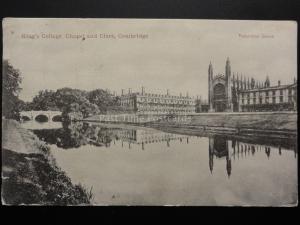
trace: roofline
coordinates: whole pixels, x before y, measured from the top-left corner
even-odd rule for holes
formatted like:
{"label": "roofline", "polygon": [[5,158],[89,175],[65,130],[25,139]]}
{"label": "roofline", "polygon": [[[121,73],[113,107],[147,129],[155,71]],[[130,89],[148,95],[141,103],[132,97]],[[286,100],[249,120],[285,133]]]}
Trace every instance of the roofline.
{"label": "roofline", "polygon": [[[188,97],[183,95],[181,96],[174,95],[160,94],[146,93],[142,94],[141,92],[132,92],[134,93],[129,93],[122,95],[124,96],[136,95],[145,96],[149,95],[153,97],[173,97],[180,98],[191,99],[195,99],[195,97],[189,96]],[[121,98],[123,96],[121,95],[120,95]]]}
{"label": "roofline", "polygon": [[290,84],[277,86],[267,87],[259,88],[249,89],[243,90],[239,89],[240,92],[248,92],[259,91],[263,91],[275,89],[282,89],[293,86],[297,86],[297,83],[293,83],[295,84]]}

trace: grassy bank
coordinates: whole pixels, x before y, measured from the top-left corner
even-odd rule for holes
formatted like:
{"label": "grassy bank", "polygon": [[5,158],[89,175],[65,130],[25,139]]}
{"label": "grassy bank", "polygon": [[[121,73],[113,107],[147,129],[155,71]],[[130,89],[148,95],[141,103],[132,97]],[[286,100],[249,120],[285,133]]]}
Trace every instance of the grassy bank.
{"label": "grassy bank", "polygon": [[259,112],[257,113],[202,113],[186,115],[168,115],[170,116],[162,115],[147,115],[131,114],[109,115],[97,115],[84,119],[84,121],[95,122],[105,122],[120,123],[139,124],[141,125],[146,124],[174,125],[183,126],[198,126],[217,127],[240,128],[246,128],[266,130],[286,130],[297,131],[297,112]]}
{"label": "grassy bank", "polygon": [[297,113],[283,112],[266,112],[262,113],[228,113],[230,114],[222,113],[197,115],[191,117],[189,124],[198,125],[216,126],[225,127],[248,128],[256,129],[277,130],[297,130]]}
{"label": "grassy bank", "polygon": [[2,204],[12,205],[29,204],[64,205],[90,205],[93,197],[91,191],[87,191],[82,185],[74,185],[69,178],[56,164],[54,159],[45,143],[40,141],[33,133],[25,129],[21,128],[19,124],[15,121],[9,120],[2,120],[2,194]]}
{"label": "grassy bank", "polygon": [[229,131],[240,132],[240,131],[244,132],[281,133],[297,133],[297,113],[277,112],[275,113],[268,112],[264,113],[206,113],[187,116],[181,119],[176,118],[151,122],[147,124],[150,126],[157,127],[172,127],[186,129],[200,129],[200,130],[204,129],[207,131],[218,131],[224,132]]}
{"label": "grassy bank", "polygon": [[185,115],[140,115],[136,114],[120,115],[97,115],[86,119],[83,121],[94,122],[98,122],[118,124],[126,124],[150,127],[162,130],[170,130],[178,132],[199,133],[219,133],[226,134],[224,133],[250,135],[258,135],[268,137],[279,137],[288,138],[297,136],[297,112],[258,112],[254,113],[204,113]]}

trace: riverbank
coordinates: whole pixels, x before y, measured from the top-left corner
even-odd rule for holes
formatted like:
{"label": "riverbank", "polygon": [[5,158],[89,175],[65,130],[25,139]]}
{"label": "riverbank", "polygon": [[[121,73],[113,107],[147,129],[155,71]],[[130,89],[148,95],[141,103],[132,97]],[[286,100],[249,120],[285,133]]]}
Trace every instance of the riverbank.
{"label": "riverbank", "polygon": [[269,137],[297,137],[297,112],[257,112],[253,113],[203,113],[184,115],[140,115],[136,114],[120,115],[98,115],[83,120],[89,122],[119,123],[150,127],[167,131],[168,130],[192,133],[206,132],[207,133],[223,133],[249,135],[259,135]]}
{"label": "riverbank", "polygon": [[206,113],[190,116],[185,120],[180,120],[172,119],[156,121],[148,123],[147,126],[167,131],[168,130],[192,133],[202,132],[211,133],[233,134],[253,136],[280,138],[295,138],[297,135],[297,113],[287,112],[265,112],[263,113]]}
{"label": "riverbank", "polygon": [[79,184],[77,185],[72,184],[70,178],[56,165],[55,160],[51,154],[48,146],[37,138],[33,133],[26,129],[22,128],[18,122],[11,120],[2,119],[2,200],[2,204],[9,205],[20,205],[24,204],[37,205],[87,205],[91,204],[92,194]]}
{"label": "riverbank", "polygon": [[192,116],[188,124],[203,126],[209,126],[214,127],[212,126],[235,128],[245,128],[263,130],[282,130],[297,131],[297,112],[244,112],[240,113],[204,113]]}

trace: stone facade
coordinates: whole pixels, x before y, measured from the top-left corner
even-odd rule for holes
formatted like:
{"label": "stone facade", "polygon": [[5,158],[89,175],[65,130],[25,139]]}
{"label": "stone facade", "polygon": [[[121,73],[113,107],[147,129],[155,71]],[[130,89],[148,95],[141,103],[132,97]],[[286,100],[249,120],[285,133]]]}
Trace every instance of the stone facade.
{"label": "stone facade", "polygon": [[210,112],[229,112],[270,111],[288,111],[297,110],[297,83],[295,78],[294,83],[287,85],[281,85],[279,80],[277,86],[270,86],[270,81],[268,75],[264,82],[260,82],[256,81],[252,78],[240,77],[236,74],[231,75],[231,67],[229,58],[227,58],[225,69],[225,74],[221,74],[213,75],[213,68],[211,63],[209,64],[208,73],[208,83],[209,89],[208,93],[209,109]]}
{"label": "stone facade", "polygon": [[297,84],[296,84],[285,85],[281,85],[270,87],[255,88],[246,90],[240,91],[238,95],[238,99],[239,111],[243,112],[256,111],[297,111]]}
{"label": "stone facade", "polygon": [[144,88],[142,88],[142,92],[131,93],[131,90],[129,90],[128,94],[122,94],[120,97],[120,103],[121,107],[127,110],[140,114],[182,114],[195,113],[196,109],[196,103],[194,98],[188,96],[188,94],[185,96],[173,96],[168,93],[164,95],[163,94],[159,94],[145,93]]}

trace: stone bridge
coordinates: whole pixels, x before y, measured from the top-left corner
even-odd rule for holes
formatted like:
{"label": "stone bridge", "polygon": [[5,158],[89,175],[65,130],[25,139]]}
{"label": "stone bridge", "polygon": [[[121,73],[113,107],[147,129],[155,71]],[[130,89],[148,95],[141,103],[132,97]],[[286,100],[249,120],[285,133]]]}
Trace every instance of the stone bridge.
{"label": "stone bridge", "polygon": [[26,120],[34,120],[46,122],[47,121],[60,121],[61,119],[61,114],[63,114],[59,111],[22,111],[21,110],[20,115],[21,120],[25,121]]}

